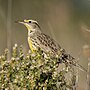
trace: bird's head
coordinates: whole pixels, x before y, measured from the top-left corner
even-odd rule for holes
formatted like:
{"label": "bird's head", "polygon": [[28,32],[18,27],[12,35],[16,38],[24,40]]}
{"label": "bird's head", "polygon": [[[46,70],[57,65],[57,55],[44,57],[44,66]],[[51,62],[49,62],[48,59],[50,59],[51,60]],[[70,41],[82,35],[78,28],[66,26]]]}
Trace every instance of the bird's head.
{"label": "bird's head", "polygon": [[40,30],[40,27],[37,21],[33,20],[31,20],[27,19],[26,21],[26,19],[22,21],[17,21],[17,22],[22,24],[25,25],[29,32],[30,31]]}

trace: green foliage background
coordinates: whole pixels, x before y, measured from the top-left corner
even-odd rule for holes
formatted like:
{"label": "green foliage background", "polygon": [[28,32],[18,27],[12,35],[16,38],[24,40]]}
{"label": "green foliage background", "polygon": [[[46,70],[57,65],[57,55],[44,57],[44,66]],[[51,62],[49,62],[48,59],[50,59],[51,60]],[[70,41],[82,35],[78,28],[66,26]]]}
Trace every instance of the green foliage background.
{"label": "green foliage background", "polygon": [[[67,89],[71,90],[75,87],[76,77],[74,73],[73,68],[69,67],[68,65],[66,66],[64,62],[64,67],[63,69],[58,71],[58,67],[62,64],[60,64],[58,58],[52,57],[48,54],[44,55],[44,53],[40,49],[34,53],[30,52],[25,56],[23,53],[23,51],[22,46],[19,47],[15,44],[14,48],[13,46],[12,56],[10,60],[7,60],[7,54],[9,53],[7,49],[6,49],[4,54],[0,56],[0,90],[67,90]],[[68,80],[67,73],[68,75],[70,74],[71,78],[70,76]]]}

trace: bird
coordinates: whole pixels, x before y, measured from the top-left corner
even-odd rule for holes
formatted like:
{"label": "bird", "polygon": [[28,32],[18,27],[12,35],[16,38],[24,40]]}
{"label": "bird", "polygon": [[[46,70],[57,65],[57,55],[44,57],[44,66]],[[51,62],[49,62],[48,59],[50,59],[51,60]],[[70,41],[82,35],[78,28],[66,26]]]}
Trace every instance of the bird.
{"label": "bird", "polygon": [[48,35],[47,35],[41,31],[41,28],[39,24],[36,20],[24,19],[25,20],[16,21],[21,24],[22,24],[27,28],[28,32],[28,36],[27,40],[28,38],[28,43],[31,50],[33,53],[36,49],[37,51],[39,47],[43,52],[48,53],[49,53],[53,56],[58,56],[56,55],[60,56],[60,57],[63,63],[64,62],[71,62],[69,63],[80,68],[81,70],[86,71],[88,71],[86,69],[79,64],[78,65],[75,61],[75,58],[73,57],[65,51],[66,50],[61,48],[61,46],[56,42],[58,41],[56,41]]}

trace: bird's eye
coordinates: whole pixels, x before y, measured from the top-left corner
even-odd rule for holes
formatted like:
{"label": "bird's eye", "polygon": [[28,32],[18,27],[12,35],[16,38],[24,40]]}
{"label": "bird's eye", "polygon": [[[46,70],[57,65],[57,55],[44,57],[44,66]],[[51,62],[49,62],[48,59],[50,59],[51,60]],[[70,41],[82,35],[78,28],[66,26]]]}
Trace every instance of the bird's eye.
{"label": "bird's eye", "polygon": [[31,21],[28,22],[31,23]]}

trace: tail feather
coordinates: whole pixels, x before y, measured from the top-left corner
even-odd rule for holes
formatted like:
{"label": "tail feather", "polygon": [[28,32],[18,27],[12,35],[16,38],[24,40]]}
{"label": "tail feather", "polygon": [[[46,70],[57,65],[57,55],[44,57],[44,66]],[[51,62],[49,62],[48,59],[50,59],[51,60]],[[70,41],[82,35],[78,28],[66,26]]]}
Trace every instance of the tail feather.
{"label": "tail feather", "polygon": [[72,64],[77,67],[81,70],[87,72],[87,70],[81,65],[77,63],[74,63],[76,64]]}
{"label": "tail feather", "polygon": [[69,62],[69,64],[70,64],[77,67],[81,70],[87,72],[87,70],[81,65],[76,62],[74,57],[73,57],[69,54],[63,53],[62,59],[65,60],[62,62]]}

